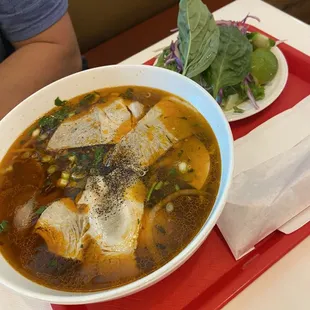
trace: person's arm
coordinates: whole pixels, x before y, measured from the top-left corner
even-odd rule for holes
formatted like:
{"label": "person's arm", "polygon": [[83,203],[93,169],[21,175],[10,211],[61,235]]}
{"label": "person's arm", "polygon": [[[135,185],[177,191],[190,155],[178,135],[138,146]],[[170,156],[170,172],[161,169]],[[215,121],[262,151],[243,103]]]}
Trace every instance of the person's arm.
{"label": "person's arm", "polygon": [[30,39],[14,43],[16,51],[3,62],[0,65],[0,119],[25,98],[44,86],[60,78],[80,70],[82,65],[81,57],[77,41],[69,15],[66,13],[61,19],[48,29]]}

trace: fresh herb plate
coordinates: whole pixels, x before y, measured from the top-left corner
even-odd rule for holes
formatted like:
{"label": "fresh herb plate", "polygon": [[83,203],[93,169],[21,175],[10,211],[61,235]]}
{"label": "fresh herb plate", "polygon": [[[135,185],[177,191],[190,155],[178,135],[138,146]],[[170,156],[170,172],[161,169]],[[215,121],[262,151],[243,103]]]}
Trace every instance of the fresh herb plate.
{"label": "fresh herb plate", "polygon": [[224,112],[228,121],[231,122],[243,119],[249,117],[258,113],[265,109],[269,106],[276,100],[283,90],[287,82],[288,78],[288,67],[287,62],[281,50],[277,47],[273,47],[271,50],[276,57],[278,61],[278,65],[279,65],[277,73],[274,79],[265,86],[265,98],[256,102],[260,108],[256,110],[249,100],[246,101],[239,105],[238,106],[241,110],[242,113],[238,113],[233,110],[225,111]]}

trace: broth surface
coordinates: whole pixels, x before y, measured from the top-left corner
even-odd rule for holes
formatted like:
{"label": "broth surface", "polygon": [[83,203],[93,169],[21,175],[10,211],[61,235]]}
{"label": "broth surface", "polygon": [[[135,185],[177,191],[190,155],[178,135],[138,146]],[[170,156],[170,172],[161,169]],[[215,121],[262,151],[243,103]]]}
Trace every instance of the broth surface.
{"label": "broth surface", "polygon": [[[83,292],[103,290],[126,284],[153,272],[177,255],[195,236],[206,220],[214,204],[220,183],[221,167],[219,148],[214,134],[209,125],[197,111],[181,103],[180,99],[168,93],[155,89],[131,86],[98,90],[63,102],[59,97],[55,101],[56,107],[28,128],[14,143],[3,159],[0,165],[0,251],[7,261],[20,273],[31,280],[45,286],[58,290]],[[79,203],[90,177],[111,176],[116,170],[120,170],[106,184],[116,191],[112,195],[116,200],[121,189],[128,196],[130,184],[131,188],[131,200],[143,205],[143,215],[131,225],[136,225],[138,230],[137,241],[133,255],[115,248],[103,251],[98,241],[86,233],[80,246],[79,253],[74,259],[59,255],[61,250],[48,246],[44,234],[49,233],[40,231],[37,225],[39,220],[55,201],[61,200],[67,209],[80,216],[89,214],[90,207],[84,203]],[[104,108],[112,102],[120,99],[128,108],[133,101],[143,104],[143,116],[136,119],[134,112],[130,110],[131,116],[130,121],[124,121],[116,130],[111,143],[97,145],[95,140],[89,140],[90,146],[64,148],[57,150],[47,149],[51,139],[62,123],[81,119],[95,107]],[[161,145],[147,161],[139,161],[139,170],[132,172],[131,162],[131,149],[125,148],[115,152],[115,146],[119,146],[154,107],[160,108],[163,114],[160,118],[161,124],[178,139],[167,151],[161,151]],[[154,130],[148,130],[146,148],[156,144],[156,132],[158,128],[154,125]],[[134,186],[125,179],[135,173],[137,181]],[[61,235],[56,243],[61,245],[63,241]],[[89,221],[85,230],[89,229],[93,222]],[[134,237],[128,239],[127,243],[133,242]],[[54,232],[53,239],[59,236]],[[120,206],[114,210],[120,211]]]}

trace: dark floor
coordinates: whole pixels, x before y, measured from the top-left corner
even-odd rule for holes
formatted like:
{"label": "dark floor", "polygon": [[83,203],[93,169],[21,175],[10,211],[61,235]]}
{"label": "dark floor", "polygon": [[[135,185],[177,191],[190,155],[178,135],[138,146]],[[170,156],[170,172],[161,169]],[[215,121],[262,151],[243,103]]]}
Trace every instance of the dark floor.
{"label": "dark floor", "polygon": [[267,2],[273,5],[291,15],[309,24],[310,24],[310,0],[264,0]]}

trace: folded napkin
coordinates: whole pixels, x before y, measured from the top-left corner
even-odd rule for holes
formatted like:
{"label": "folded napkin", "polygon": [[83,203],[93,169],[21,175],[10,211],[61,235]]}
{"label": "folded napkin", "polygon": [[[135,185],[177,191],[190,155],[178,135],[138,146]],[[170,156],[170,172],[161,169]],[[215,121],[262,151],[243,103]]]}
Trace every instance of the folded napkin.
{"label": "folded napkin", "polygon": [[287,234],[299,228],[310,220],[310,195],[309,191],[310,183],[310,95],[293,108],[282,113],[269,120],[242,138],[235,142],[235,166],[234,177],[226,205],[218,222],[218,226],[229,246],[235,258],[239,259],[253,249],[256,244],[268,235],[279,228]]}

